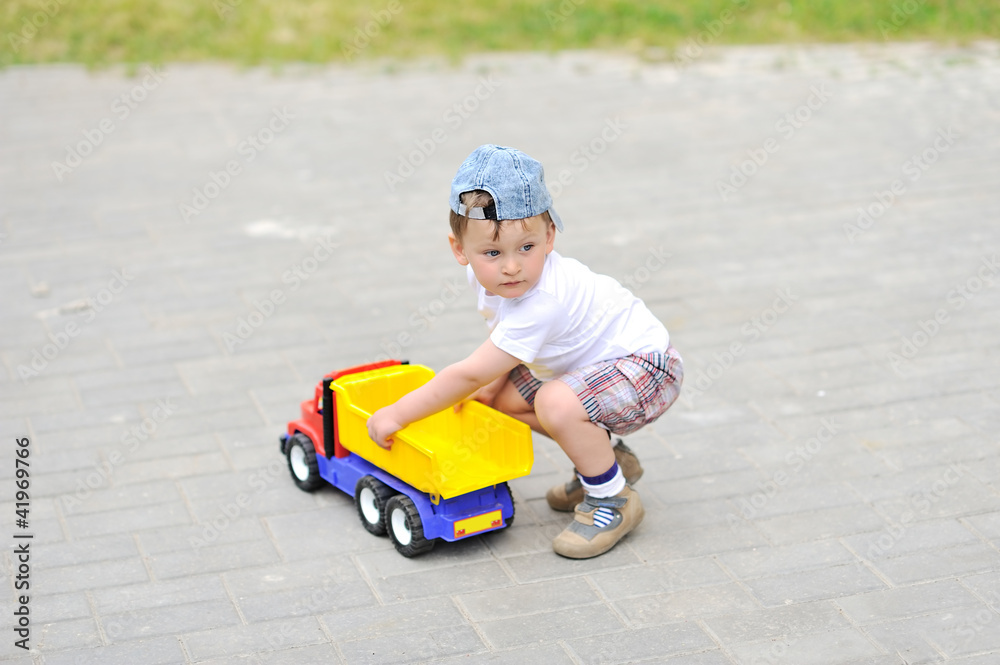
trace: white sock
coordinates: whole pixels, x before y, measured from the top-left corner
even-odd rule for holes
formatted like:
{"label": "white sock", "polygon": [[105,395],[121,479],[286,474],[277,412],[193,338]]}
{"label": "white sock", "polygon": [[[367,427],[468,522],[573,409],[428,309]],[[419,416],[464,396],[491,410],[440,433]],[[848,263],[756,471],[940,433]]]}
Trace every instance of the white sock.
{"label": "white sock", "polygon": [[578,474],[583,488],[588,495],[597,498],[605,498],[615,496],[623,490],[626,484],[622,471],[616,461],[614,475],[608,480],[595,484],[588,483],[588,478]]}

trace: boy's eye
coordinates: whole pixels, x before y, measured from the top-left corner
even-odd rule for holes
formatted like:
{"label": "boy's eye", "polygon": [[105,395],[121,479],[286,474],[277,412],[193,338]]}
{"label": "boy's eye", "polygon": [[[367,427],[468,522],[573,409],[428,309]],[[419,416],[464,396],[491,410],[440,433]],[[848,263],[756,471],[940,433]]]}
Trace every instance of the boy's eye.
{"label": "boy's eye", "polygon": [[522,251],[529,251],[534,246],[531,242],[522,246]]}
{"label": "boy's eye", "polygon": [[494,258],[500,254],[501,253],[497,250],[488,250],[484,253],[489,257]]}

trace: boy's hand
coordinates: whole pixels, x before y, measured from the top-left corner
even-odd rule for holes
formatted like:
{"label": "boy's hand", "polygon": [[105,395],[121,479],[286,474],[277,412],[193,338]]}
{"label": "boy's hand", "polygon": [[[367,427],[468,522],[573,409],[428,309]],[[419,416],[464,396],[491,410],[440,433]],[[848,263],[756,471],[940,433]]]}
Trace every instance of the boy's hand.
{"label": "boy's hand", "polygon": [[391,411],[391,407],[386,407],[376,411],[367,421],[367,427],[370,438],[381,447],[386,449],[390,449],[393,441],[391,435],[404,427],[396,420]]}

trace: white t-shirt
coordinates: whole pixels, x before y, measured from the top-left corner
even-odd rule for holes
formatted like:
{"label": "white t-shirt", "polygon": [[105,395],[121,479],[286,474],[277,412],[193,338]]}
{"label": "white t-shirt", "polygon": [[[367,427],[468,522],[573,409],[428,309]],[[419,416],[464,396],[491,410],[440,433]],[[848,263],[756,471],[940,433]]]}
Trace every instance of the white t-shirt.
{"label": "white t-shirt", "polygon": [[539,282],[521,297],[506,299],[487,291],[476,279],[470,267],[466,270],[471,284],[477,289],[479,311],[485,318],[491,333],[490,338],[497,347],[521,360],[535,378],[544,381],[551,380],[577,368],[638,353],[665,352],[670,338],[665,327],[640,300],[613,278],[593,272],[577,260],[563,257],[553,250],[547,256]]}

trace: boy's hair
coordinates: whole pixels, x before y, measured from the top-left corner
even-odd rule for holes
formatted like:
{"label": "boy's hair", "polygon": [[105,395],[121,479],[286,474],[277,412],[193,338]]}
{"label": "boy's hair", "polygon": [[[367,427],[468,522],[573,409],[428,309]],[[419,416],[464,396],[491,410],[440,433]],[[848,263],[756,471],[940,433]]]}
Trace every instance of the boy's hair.
{"label": "boy's hair", "polygon": [[[460,201],[468,208],[489,208],[494,202],[493,198],[486,190],[473,190],[460,195]],[[450,210],[449,220],[452,231],[456,239],[461,240],[470,218]],[[493,240],[498,240],[500,233],[501,225],[508,221],[516,221],[514,220],[492,220],[494,227]],[[545,211],[541,215],[547,224],[554,224],[549,212]],[[517,220],[521,222],[523,228],[525,220]]]}

